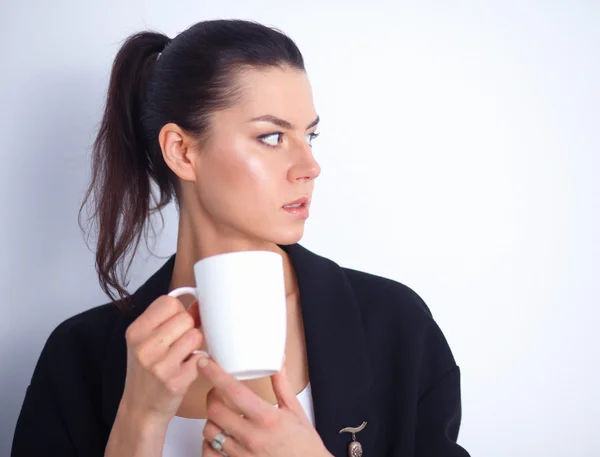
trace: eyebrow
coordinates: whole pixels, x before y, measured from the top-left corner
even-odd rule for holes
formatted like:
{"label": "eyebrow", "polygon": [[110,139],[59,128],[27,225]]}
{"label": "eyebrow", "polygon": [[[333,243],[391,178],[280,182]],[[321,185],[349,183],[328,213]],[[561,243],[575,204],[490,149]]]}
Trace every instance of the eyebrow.
{"label": "eyebrow", "polygon": [[[295,127],[291,123],[285,120],[272,115],[264,115],[251,119],[250,122],[269,122],[282,128],[291,130]],[[307,130],[316,125],[320,122],[320,118],[318,115],[317,118],[309,124],[306,128]]]}

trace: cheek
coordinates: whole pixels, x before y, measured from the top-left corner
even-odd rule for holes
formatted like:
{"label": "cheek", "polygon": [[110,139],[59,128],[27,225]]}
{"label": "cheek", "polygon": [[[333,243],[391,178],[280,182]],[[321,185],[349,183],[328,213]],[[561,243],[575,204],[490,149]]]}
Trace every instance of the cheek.
{"label": "cheek", "polygon": [[237,145],[226,150],[222,149],[212,160],[204,163],[203,177],[199,183],[199,190],[201,194],[201,199],[208,203],[207,199],[219,204],[221,208],[225,207],[238,213],[244,213],[243,208],[251,208],[256,212],[258,202],[267,203],[276,199],[278,174],[278,168],[275,161],[269,161],[261,151],[252,150],[249,146]]}
{"label": "cheek", "polygon": [[276,174],[277,173],[272,164],[267,163],[264,157],[248,156],[244,161],[244,168],[246,172],[246,183],[248,187],[252,187],[256,191],[265,191],[269,190],[273,187],[276,180],[277,179]]}

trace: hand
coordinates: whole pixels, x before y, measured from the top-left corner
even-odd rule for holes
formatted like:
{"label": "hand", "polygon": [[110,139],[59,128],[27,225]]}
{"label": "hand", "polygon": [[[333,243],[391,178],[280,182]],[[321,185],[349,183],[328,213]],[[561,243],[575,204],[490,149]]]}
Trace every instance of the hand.
{"label": "hand", "polygon": [[128,328],[125,335],[127,346],[127,371],[124,391],[119,409],[125,409],[125,416],[148,423],[156,424],[166,430],[169,422],[176,413],[189,387],[199,374],[197,361],[200,355],[191,355],[193,351],[201,347],[203,337],[198,328],[199,320],[196,302],[191,306],[189,312],[177,298],[163,295],[153,302]]}
{"label": "hand", "polygon": [[272,383],[278,402],[278,408],[263,400],[242,383],[226,372],[211,359],[203,356],[199,362],[200,369],[203,375],[213,383],[214,387],[207,396],[207,414],[208,420],[204,429],[203,457],[223,457],[220,452],[212,448],[212,441],[218,433],[223,433],[227,436],[222,451],[230,457],[331,457],[318,434],[310,422],[297,398],[285,373],[285,366],[279,374],[271,376]]}

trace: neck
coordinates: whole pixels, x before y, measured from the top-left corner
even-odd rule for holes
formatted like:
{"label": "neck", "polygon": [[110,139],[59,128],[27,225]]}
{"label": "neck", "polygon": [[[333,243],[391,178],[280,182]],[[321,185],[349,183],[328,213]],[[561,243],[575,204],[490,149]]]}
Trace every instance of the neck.
{"label": "neck", "polygon": [[223,230],[207,229],[208,223],[200,228],[201,224],[195,223],[190,219],[180,216],[176,255],[174,268],[169,290],[185,286],[193,286],[195,283],[193,267],[196,262],[204,258],[224,253],[254,250],[261,250],[275,252],[281,255],[283,259],[285,288],[287,297],[293,295],[297,292],[297,282],[294,270],[288,254],[275,243],[259,240],[254,240],[240,236],[223,236]]}

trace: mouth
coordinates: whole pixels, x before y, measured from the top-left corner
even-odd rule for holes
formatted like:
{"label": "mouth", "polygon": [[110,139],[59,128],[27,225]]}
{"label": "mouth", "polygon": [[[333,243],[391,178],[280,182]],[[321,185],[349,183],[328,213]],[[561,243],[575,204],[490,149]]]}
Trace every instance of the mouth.
{"label": "mouth", "polygon": [[310,199],[307,197],[303,197],[295,201],[287,204],[282,207],[283,210],[292,215],[299,218],[304,219],[308,218],[309,216]]}

